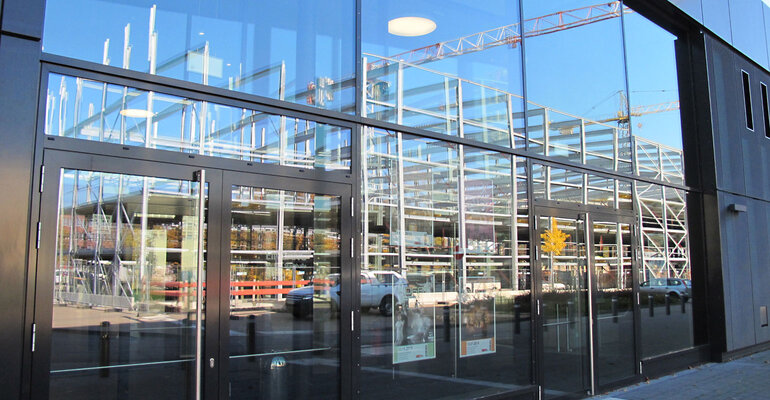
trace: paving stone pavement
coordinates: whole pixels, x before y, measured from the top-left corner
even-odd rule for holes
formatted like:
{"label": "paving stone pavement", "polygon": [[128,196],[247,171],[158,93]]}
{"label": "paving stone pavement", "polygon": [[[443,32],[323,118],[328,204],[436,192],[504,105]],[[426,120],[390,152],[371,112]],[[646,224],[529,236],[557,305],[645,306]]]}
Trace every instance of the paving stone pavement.
{"label": "paving stone pavement", "polygon": [[598,400],[633,400],[652,399],[681,400],[704,399],[737,399],[770,400],[770,351],[766,351],[724,363],[710,363],[643,383],[623,388],[594,398]]}

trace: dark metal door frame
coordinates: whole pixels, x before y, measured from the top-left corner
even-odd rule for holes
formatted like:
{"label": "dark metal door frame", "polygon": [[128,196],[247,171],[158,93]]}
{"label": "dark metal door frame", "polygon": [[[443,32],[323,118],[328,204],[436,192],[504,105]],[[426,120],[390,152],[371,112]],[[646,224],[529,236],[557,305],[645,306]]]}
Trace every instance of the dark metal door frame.
{"label": "dark metal door frame", "polygon": [[[341,196],[341,208],[340,212],[342,285],[340,324],[340,390],[343,399],[353,398],[352,380],[354,375],[353,348],[353,311],[358,303],[352,293],[354,289],[352,186],[345,183],[227,171],[205,168],[206,174],[208,207],[207,222],[207,273],[205,331],[202,362],[202,397],[210,399],[227,398],[227,319],[229,312],[229,236],[222,233],[229,231],[230,187],[234,184],[336,195]],[[51,269],[56,257],[56,236],[61,168],[194,181],[201,167],[51,149],[44,149],[42,157],[44,188],[40,196],[40,238],[37,259],[33,260],[35,289],[33,311],[34,335],[31,362],[31,399],[49,399],[53,303],[53,273]],[[31,231],[37,230],[37,222],[32,222]],[[212,368],[207,360],[217,360]]]}
{"label": "dark metal door frame", "polygon": [[[45,150],[43,156],[43,165],[46,169],[44,180],[45,184],[40,203],[40,238],[35,270],[35,292],[32,364],[31,379],[31,399],[49,399],[49,392],[53,307],[52,302],[53,272],[50,267],[55,264],[56,250],[56,234],[58,214],[58,196],[60,188],[60,170],[67,169],[155,177],[188,181],[196,181],[196,174],[200,168],[145,161],[140,161],[89,154]],[[219,241],[220,221],[209,217],[221,209],[221,198],[212,194],[221,193],[221,171],[207,169],[206,180],[208,187],[208,222],[209,236],[207,276],[212,284],[208,285],[206,302],[209,306],[206,311],[203,359],[209,359],[218,339],[216,327],[218,307],[213,307],[219,299],[216,282],[219,264],[211,261],[218,258],[219,248],[210,244]],[[215,382],[212,375],[204,368],[201,382],[204,390],[209,390]]]}
{"label": "dark metal door frame", "polygon": [[353,397],[351,381],[353,372],[352,349],[354,299],[352,295],[353,279],[353,241],[352,186],[347,184],[225,171],[222,183],[222,205],[220,217],[221,227],[219,261],[221,266],[218,277],[220,298],[219,305],[220,322],[219,329],[219,385],[218,398],[229,399],[228,385],[229,381],[229,320],[230,306],[229,302],[230,280],[230,222],[232,185],[245,186],[340,196],[340,229],[341,239],[340,244],[341,280],[340,309],[340,393],[342,399],[349,399]]}
{"label": "dark metal door frame", "polygon": [[[639,265],[638,232],[633,211],[627,210],[608,209],[602,207],[541,200],[533,204],[532,213],[534,223],[530,230],[530,243],[535,261],[532,265],[534,306],[536,319],[533,355],[536,368],[534,375],[540,391],[540,399],[544,394],[544,385],[545,379],[542,304],[542,281],[541,255],[539,235],[539,218],[543,216],[565,218],[583,221],[584,239],[586,248],[587,280],[590,296],[590,309],[596,310],[596,295],[598,291],[594,267],[595,257],[592,240],[593,221],[614,222],[629,224],[631,233],[633,310],[634,314],[634,340],[635,380],[640,376],[639,366],[641,361],[640,346],[640,333],[638,291],[638,271]],[[587,333],[591,342],[589,347],[591,363],[588,367],[591,381],[590,388],[585,388],[594,394],[598,393],[605,387],[610,387],[614,385],[599,386],[593,360],[597,359],[598,345],[598,337],[593,331],[598,325],[595,312],[591,312],[591,322]]]}

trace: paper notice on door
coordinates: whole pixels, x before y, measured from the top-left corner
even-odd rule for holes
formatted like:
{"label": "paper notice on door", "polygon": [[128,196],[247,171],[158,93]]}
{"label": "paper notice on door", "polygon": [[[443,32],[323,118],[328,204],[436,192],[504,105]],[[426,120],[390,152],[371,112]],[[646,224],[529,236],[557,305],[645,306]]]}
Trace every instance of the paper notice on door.
{"label": "paper notice on door", "polygon": [[395,306],[392,317],[393,329],[393,364],[432,359],[436,357],[435,326],[435,307],[422,307],[418,304],[411,307],[407,302]]}
{"label": "paper notice on door", "polygon": [[494,296],[489,294],[475,295],[466,295],[465,301],[460,302],[460,319],[461,323],[460,336],[460,357],[467,357],[495,353],[496,349],[496,343],[495,300]]}

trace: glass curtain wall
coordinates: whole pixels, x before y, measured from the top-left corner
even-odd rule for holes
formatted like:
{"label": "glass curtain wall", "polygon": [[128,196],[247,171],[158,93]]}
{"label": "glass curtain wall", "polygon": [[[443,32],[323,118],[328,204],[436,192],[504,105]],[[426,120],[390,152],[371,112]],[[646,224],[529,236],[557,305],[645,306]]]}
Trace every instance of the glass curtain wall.
{"label": "glass curtain wall", "polygon": [[[530,279],[526,171],[524,164],[511,156],[375,128],[365,128],[363,167],[363,218],[365,237],[362,261],[361,300],[361,391],[362,398],[433,398],[445,396],[475,397],[510,391],[527,386],[531,380]],[[392,301],[392,310],[382,306],[385,301]]]}
{"label": "glass curtain wall", "polygon": [[[693,331],[691,269],[687,220],[686,193],[682,190],[660,185],[637,183],[634,194],[637,207],[639,229],[641,233],[642,263],[639,273],[641,301],[641,328],[642,356],[650,357],[690,347],[694,344]],[[628,62],[629,100],[630,110],[628,123],[633,135],[636,174],[661,181],[681,185],[685,184],[680,107],[674,46],[676,37],[630,9],[626,9],[624,20]]]}
{"label": "glass curtain wall", "polygon": [[271,2],[199,0],[183,0],[125,2],[117,0],[47,0],[42,46],[44,52],[135,71],[337,111],[353,113],[355,101],[355,1],[325,2],[302,0]]}
{"label": "glass curtain wall", "polygon": [[[255,96],[353,114],[357,100],[363,117],[496,146],[525,150],[554,162],[534,162],[529,172],[522,157],[374,127],[362,127],[360,165],[353,165],[351,128],[297,118],[55,73],[47,75],[44,126],[47,135],[302,168],[362,171],[361,341],[361,397],[389,397],[484,396],[513,390],[532,384],[531,292],[530,248],[539,239],[530,237],[529,184],[534,198],[605,208],[609,212],[634,209],[643,258],[637,276],[629,278],[627,269],[631,224],[601,221],[589,227],[617,243],[614,252],[601,235],[585,253],[597,256],[598,291],[606,297],[603,311],[614,324],[614,294],[627,292],[637,279],[642,293],[642,355],[648,357],[693,346],[685,191],[667,185],[684,185],[674,37],[618,1],[596,3],[592,0],[487,2],[451,1],[361,1],[361,54],[356,54],[356,1],[324,2],[304,0],[270,3],[204,0],[127,3],[115,0],[48,0],[42,45],[44,53],[68,57],[61,62],[88,69],[88,62],[165,77],[164,84],[190,88],[189,82],[211,86],[211,94],[259,101]],[[259,220],[265,198],[235,198],[232,203]],[[652,179],[660,184],[644,183],[581,170],[579,165]]]}
{"label": "glass curtain wall", "polygon": [[141,147],[302,168],[315,168],[329,170],[350,170],[351,129],[293,117],[271,114],[255,110],[190,99],[158,92],[149,91],[82,78],[51,73],[48,77],[44,131],[48,135]]}
{"label": "glass curtain wall", "polygon": [[502,2],[444,1],[432,0],[415,2],[363,0],[362,5],[362,40],[363,116],[507,147],[524,148],[523,93],[521,55],[521,32],[518,1]]}

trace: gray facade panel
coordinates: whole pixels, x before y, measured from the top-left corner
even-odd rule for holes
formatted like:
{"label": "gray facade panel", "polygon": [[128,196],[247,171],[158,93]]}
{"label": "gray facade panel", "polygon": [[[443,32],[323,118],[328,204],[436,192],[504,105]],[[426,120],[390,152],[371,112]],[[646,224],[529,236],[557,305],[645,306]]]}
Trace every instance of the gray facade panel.
{"label": "gray facade panel", "polygon": [[724,40],[731,43],[732,41],[732,35],[730,23],[730,12],[729,3],[724,0],[702,0],[703,24],[713,32],[719,36]]}
{"label": "gray facade panel", "polygon": [[756,62],[766,68],[768,67],[768,62],[767,41],[765,35],[765,24],[763,16],[763,9],[767,7],[759,0],[729,0],[731,22],[732,42],[735,47],[746,54]]}
{"label": "gray facade panel", "polygon": [[2,31],[37,39],[41,38],[43,25],[45,0],[5,0],[2,4]]}
{"label": "gray facade panel", "polygon": [[735,167],[742,165],[743,156],[741,140],[736,140],[736,135],[742,135],[746,131],[745,124],[742,93],[738,93],[741,86],[741,80],[740,71],[735,68],[734,57],[733,53],[714,40],[709,38],[708,42],[709,64],[709,74],[713,133],[717,180],[717,188],[737,193],[745,193],[745,186],[743,168]]}
{"label": "gray facade panel", "polygon": [[760,306],[766,306],[770,307],[770,272],[770,247],[765,245],[770,241],[770,232],[767,231],[770,224],[770,203],[763,201],[754,200],[752,207],[749,208],[749,227],[750,237],[752,244],[752,268],[753,302],[754,306],[753,310],[756,341],[760,343],[770,340],[770,327],[762,327],[760,323]]}
{"label": "gray facade panel", "polygon": [[744,311],[753,309],[753,303],[751,273],[751,247],[749,243],[749,233],[746,228],[749,222],[749,214],[756,210],[749,208],[749,212],[736,213],[727,209],[732,204],[738,204],[751,207],[749,200],[744,197],[720,193],[722,216],[723,247],[729,251],[723,253],[723,268],[725,276],[730,276],[725,281],[725,287],[729,292],[725,304],[727,315],[728,351],[750,346],[756,343],[754,331],[754,319],[752,314]]}

